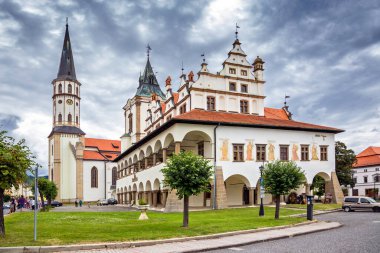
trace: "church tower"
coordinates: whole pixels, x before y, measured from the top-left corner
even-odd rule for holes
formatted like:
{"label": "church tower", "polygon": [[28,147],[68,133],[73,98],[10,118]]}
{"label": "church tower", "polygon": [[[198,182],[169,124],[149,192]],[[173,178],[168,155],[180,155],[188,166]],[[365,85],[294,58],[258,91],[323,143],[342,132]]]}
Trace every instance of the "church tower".
{"label": "church tower", "polygon": [[58,187],[58,194],[57,199],[67,202],[70,202],[77,198],[83,199],[83,156],[84,138],[85,134],[80,128],[80,90],[81,84],[76,77],[72,47],[69,34],[69,28],[66,22],[65,35],[57,77],[52,81],[53,91],[52,101],[53,103],[53,116],[52,118],[53,128],[49,136],[49,179],[54,181]]}

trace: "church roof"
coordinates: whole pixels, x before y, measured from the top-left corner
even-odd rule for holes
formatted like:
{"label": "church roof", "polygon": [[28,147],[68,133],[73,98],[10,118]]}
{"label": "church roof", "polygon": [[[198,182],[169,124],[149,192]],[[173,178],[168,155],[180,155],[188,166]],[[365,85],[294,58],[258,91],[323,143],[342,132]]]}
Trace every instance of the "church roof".
{"label": "church roof", "polygon": [[284,109],[280,109],[274,108],[265,107],[264,109],[264,113],[265,117],[269,118],[278,119],[289,120],[289,118],[287,114]]}
{"label": "church roof", "polygon": [[69,33],[68,24],[66,24],[66,30],[64,39],[59,68],[57,76],[57,78],[61,78],[67,80],[76,80],[76,76],[74,64],[74,60],[73,56],[71,43]]}
{"label": "church roof", "polygon": [[353,166],[355,168],[361,167],[372,166],[380,165],[380,147],[378,147],[370,146],[356,156],[357,161],[356,162]]}
{"label": "church roof", "polygon": [[[85,148],[83,156],[84,161],[85,160],[93,160],[110,161],[114,159],[120,154],[121,148],[121,142],[118,140],[101,139],[93,138],[85,138]],[[95,151],[94,149],[88,150],[91,148],[95,148]]]}
{"label": "church roof", "polygon": [[137,96],[152,97],[150,96],[154,93],[158,95],[162,98],[164,99],[165,97],[164,93],[161,90],[155,75],[152,68],[150,61],[148,56],[146,65],[142,76],[140,76],[139,81],[139,86],[136,93]]}
{"label": "church roof", "polygon": [[61,133],[72,134],[85,135],[85,134],[81,129],[74,126],[55,126],[52,130],[50,134],[49,133],[49,137],[54,133]]}

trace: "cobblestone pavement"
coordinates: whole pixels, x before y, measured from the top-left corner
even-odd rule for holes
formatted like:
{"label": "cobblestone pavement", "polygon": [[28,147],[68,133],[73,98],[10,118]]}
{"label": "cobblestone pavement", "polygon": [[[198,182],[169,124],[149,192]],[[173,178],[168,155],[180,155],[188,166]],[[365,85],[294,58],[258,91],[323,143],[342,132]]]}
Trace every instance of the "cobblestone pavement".
{"label": "cobblestone pavement", "polygon": [[257,252],[262,253],[276,252],[281,253],[295,253],[299,252],[306,253],[312,252],[313,253],[338,253],[342,252],[347,253],[376,253],[380,252],[380,213],[366,212],[351,212],[349,213],[339,212],[315,216],[318,220],[333,221],[338,221],[344,225],[340,228],[299,236],[292,238],[283,239],[267,242],[252,244],[244,246],[234,247],[221,250],[207,251],[211,253],[232,253],[236,252],[253,253]]}

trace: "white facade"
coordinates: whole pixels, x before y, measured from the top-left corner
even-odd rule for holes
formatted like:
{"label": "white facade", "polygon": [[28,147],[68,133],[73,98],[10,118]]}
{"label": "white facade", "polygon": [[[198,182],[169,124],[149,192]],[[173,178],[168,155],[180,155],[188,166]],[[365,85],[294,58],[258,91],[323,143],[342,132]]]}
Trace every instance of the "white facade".
{"label": "white facade", "polygon": [[376,199],[380,198],[379,197],[380,187],[380,163],[379,165],[362,167],[358,168],[353,168],[354,175],[353,176],[355,184],[354,188],[350,190],[350,194],[353,196],[363,196],[374,197],[373,192],[376,191]]}

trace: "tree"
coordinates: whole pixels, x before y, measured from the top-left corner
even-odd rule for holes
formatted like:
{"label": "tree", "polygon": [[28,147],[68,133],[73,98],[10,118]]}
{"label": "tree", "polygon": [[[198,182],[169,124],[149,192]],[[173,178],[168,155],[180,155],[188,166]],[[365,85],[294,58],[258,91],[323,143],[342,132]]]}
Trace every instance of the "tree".
{"label": "tree", "polygon": [[335,149],[336,169],[336,173],[339,181],[341,185],[354,187],[354,182],[352,176],[352,167],[353,165],[356,161],[356,156],[353,150],[351,149],[347,149],[347,147],[343,142],[337,141],[335,144]]}
{"label": "tree", "polygon": [[23,139],[17,142],[12,137],[5,135],[8,133],[5,131],[0,131],[0,208],[0,237],[5,237],[5,231],[3,211],[4,195],[5,190],[13,187],[18,189],[20,183],[22,183],[25,181],[27,174],[27,170],[32,167],[36,163],[33,161],[34,157],[29,149],[25,144],[25,140]]}
{"label": "tree", "polygon": [[196,155],[191,152],[182,152],[178,154],[173,154],[173,156],[167,160],[166,166],[161,170],[164,176],[164,180],[163,181],[164,185],[176,190],[177,190],[176,194],[179,199],[184,199],[183,220],[183,227],[188,227],[189,219],[189,196],[193,195],[197,195],[202,192],[207,192],[209,191],[208,187],[212,173],[212,167],[209,163],[209,161],[200,156]]}
{"label": "tree", "polygon": [[312,189],[314,194],[318,196],[318,199],[325,194],[325,181],[322,177],[317,175],[318,176],[315,176],[312,183],[311,188]]}
{"label": "tree", "polygon": [[294,162],[274,161],[276,162],[269,163],[265,165],[265,169],[263,171],[263,184],[266,192],[270,193],[275,197],[276,207],[275,215],[275,219],[279,219],[280,203],[280,196],[289,194],[290,191],[297,188],[304,183],[305,179],[304,172]]}
{"label": "tree", "polygon": [[[48,206],[51,206],[51,200],[55,198],[57,195],[57,187],[55,183],[45,178],[38,178],[38,192],[40,196],[42,206],[43,210],[45,207],[44,198],[46,198],[48,202]],[[34,189],[35,191],[35,184],[33,181],[31,188],[33,193],[35,194]]]}

